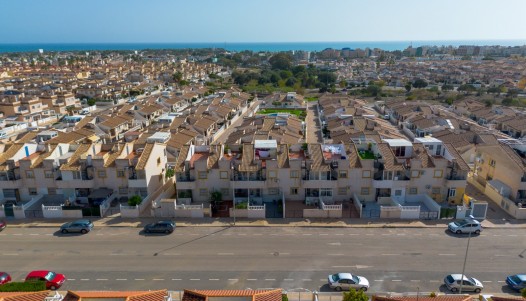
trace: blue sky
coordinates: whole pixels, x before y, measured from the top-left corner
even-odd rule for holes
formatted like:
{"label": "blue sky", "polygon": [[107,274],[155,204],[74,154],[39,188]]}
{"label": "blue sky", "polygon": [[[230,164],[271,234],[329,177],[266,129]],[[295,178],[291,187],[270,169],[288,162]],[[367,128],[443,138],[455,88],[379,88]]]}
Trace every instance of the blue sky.
{"label": "blue sky", "polygon": [[526,0],[324,0],[126,0],[1,0],[0,7],[2,14],[0,21],[0,43],[89,42],[296,42],[323,41],[385,41],[526,39],[526,32],[523,17],[526,7]]}

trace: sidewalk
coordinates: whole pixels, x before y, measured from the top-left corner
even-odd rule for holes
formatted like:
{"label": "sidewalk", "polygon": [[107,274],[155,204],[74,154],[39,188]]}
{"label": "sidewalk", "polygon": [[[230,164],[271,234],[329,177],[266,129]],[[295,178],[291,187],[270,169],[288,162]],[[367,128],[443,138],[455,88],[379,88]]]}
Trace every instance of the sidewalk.
{"label": "sidewalk", "polygon": [[[377,219],[373,220],[369,219],[341,219],[337,220],[323,219],[267,219],[263,220],[243,219],[237,218],[234,225],[234,218],[203,218],[199,219],[181,218],[177,218],[175,221],[178,227],[228,227],[232,226],[239,227],[309,227],[332,228],[446,228],[448,223],[453,221],[449,219],[437,220],[401,220]],[[105,218],[92,218],[95,227],[124,227],[141,228],[148,223],[164,219],[162,218],[133,218],[107,217]],[[18,227],[22,228],[39,227],[59,227],[64,223],[73,219],[27,219],[13,219],[7,220],[8,227]],[[526,221],[522,221],[502,219],[482,220],[482,228],[519,229],[526,229]]]}

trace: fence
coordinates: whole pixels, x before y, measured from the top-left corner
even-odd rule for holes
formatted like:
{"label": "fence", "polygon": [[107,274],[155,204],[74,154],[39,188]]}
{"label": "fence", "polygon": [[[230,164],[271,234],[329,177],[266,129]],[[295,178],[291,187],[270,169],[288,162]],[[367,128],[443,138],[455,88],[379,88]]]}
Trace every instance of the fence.
{"label": "fence", "polygon": [[139,207],[137,204],[136,206],[120,205],[120,211],[121,217],[131,218],[135,218],[139,217]]}
{"label": "fence", "polygon": [[360,218],[362,217],[363,209],[362,203],[359,198],[357,194],[355,192],[353,195],[353,201],[354,205],[358,212]]}

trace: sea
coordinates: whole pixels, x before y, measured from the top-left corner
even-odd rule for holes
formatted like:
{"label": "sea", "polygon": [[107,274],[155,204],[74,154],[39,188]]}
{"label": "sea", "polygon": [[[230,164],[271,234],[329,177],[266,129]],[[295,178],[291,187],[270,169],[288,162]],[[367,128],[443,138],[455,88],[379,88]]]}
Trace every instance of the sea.
{"label": "sea", "polygon": [[425,46],[452,46],[457,47],[461,45],[488,46],[521,46],[526,45],[526,39],[524,40],[468,40],[404,41],[375,41],[323,42],[256,42],[250,43],[232,42],[219,42],[171,43],[24,43],[0,43],[0,53],[19,52],[38,52],[40,48],[44,51],[63,52],[74,51],[115,50],[134,50],[157,49],[202,49],[207,48],[216,49],[220,48],[230,51],[234,51],[238,52],[246,50],[257,52],[262,51],[275,52],[292,50],[297,51],[301,50],[306,51],[321,51],[328,48],[339,49],[347,48],[354,49],[377,48],[389,51],[403,50],[410,46],[414,47]]}

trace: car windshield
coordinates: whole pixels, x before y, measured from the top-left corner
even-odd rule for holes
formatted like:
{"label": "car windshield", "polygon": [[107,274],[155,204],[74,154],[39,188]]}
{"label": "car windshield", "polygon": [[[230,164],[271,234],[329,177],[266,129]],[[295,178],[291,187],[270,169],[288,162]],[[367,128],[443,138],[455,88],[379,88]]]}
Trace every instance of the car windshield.
{"label": "car windshield", "polygon": [[510,276],[510,279],[515,283],[520,283],[521,281],[521,279],[517,276],[519,275],[512,275],[514,276]]}
{"label": "car windshield", "polygon": [[352,275],[352,279],[355,283],[359,283],[360,281],[359,282],[359,277],[355,275]]}
{"label": "car windshield", "polygon": [[450,275],[449,274],[446,278],[449,283],[453,283],[455,281],[453,277]]}
{"label": "car windshield", "polygon": [[339,276],[337,275],[339,274],[335,274],[331,276],[333,281],[335,282],[340,280]]}
{"label": "car windshield", "polygon": [[50,273],[49,271],[45,277],[46,280],[50,281],[54,279],[56,275],[55,273],[50,271]]}
{"label": "car windshield", "polygon": [[468,279],[471,283],[476,284],[477,283],[475,279],[474,278],[470,278]]}

